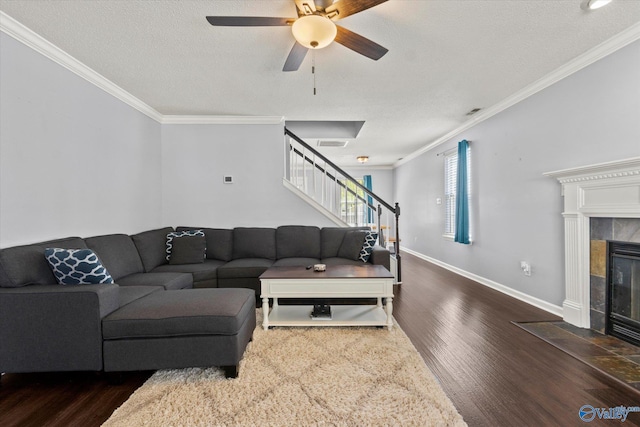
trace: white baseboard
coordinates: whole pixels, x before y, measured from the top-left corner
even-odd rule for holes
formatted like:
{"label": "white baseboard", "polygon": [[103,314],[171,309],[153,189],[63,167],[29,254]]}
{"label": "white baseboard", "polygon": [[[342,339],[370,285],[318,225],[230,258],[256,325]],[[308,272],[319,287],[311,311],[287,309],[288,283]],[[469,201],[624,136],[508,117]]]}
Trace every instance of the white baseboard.
{"label": "white baseboard", "polygon": [[493,289],[524,302],[558,316],[563,317],[563,308],[506,286],[491,280],[466,271],[415,251],[403,247],[402,251],[408,253],[428,262],[434,264]]}

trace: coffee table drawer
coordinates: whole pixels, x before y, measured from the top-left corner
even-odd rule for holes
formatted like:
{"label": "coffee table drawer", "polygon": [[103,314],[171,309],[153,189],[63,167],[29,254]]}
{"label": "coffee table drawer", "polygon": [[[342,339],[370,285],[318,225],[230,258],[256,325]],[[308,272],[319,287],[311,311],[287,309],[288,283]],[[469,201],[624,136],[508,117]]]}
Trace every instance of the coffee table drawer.
{"label": "coffee table drawer", "polygon": [[386,280],[373,280],[359,279],[355,281],[318,280],[306,281],[294,281],[290,280],[286,281],[272,280],[266,281],[263,293],[273,297],[280,297],[321,296],[330,295],[338,297],[341,296],[387,296],[392,293],[392,282],[390,287]]}
{"label": "coffee table drawer", "polygon": [[[393,275],[382,266],[338,266],[319,274],[302,267],[272,267],[260,276],[263,313],[263,327],[266,331],[270,326],[385,326],[390,330],[393,325],[392,315],[393,285]],[[313,306],[280,305],[278,300],[288,298],[309,298],[314,299],[349,298],[360,299],[377,298],[377,305],[333,305],[331,318],[311,318]],[[270,311],[269,300],[273,300],[273,307]]]}

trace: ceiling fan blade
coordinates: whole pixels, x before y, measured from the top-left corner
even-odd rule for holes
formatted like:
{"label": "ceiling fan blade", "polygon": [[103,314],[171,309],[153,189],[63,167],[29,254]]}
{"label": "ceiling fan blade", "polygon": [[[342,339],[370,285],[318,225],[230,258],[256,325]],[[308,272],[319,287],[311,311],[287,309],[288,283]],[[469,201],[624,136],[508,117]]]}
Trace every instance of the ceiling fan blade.
{"label": "ceiling fan blade", "polygon": [[325,8],[325,15],[331,19],[334,20],[342,19],[346,17],[363,11],[378,5],[387,1],[388,0],[340,0]]}
{"label": "ceiling fan blade", "polygon": [[343,27],[336,25],[337,29],[337,33],[335,41],[352,50],[374,60],[378,60],[386,54],[389,50],[370,40]]}
{"label": "ceiling fan blade", "polygon": [[207,16],[206,19],[211,25],[218,26],[285,26],[290,25],[296,20],[293,18],[263,17],[235,16]]}
{"label": "ceiling fan blade", "polygon": [[299,17],[307,15],[310,15],[316,12],[316,6],[314,0],[294,0],[297,7]]}
{"label": "ceiling fan blade", "polygon": [[297,42],[295,42],[288,56],[283,68],[283,71],[296,71],[299,67],[303,61],[307,53],[308,49]]}

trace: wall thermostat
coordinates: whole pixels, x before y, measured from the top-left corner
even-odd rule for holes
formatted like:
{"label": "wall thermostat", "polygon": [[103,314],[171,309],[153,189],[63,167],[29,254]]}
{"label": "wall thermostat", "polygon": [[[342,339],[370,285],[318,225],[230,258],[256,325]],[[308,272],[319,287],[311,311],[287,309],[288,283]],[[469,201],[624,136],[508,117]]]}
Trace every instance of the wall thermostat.
{"label": "wall thermostat", "polygon": [[233,183],[233,177],[231,176],[224,176],[223,178],[223,182],[226,184],[230,184]]}

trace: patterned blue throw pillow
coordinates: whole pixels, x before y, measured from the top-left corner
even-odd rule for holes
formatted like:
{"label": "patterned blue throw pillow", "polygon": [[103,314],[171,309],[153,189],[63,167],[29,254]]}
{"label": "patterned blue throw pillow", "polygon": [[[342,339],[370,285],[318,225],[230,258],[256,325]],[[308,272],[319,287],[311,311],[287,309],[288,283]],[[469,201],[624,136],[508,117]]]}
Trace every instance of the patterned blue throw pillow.
{"label": "patterned blue throw pillow", "polygon": [[359,254],[359,259],[364,262],[368,262],[374,246],[378,238],[378,234],[374,232],[368,231],[367,230],[364,243],[362,248]]}
{"label": "patterned blue throw pillow", "polygon": [[[167,234],[166,249],[166,260],[169,261],[171,257],[171,254],[173,246],[173,239],[178,237],[193,236],[200,236],[205,237],[203,230],[187,230],[189,231],[173,232]],[[205,249],[205,257],[206,255],[206,247]]]}
{"label": "patterned blue throw pillow", "polygon": [[65,285],[88,284],[114,283],[112,278],[95,253],[89,249],[75,249],[47,248],[45,251],[45,256],[59,284]]}

